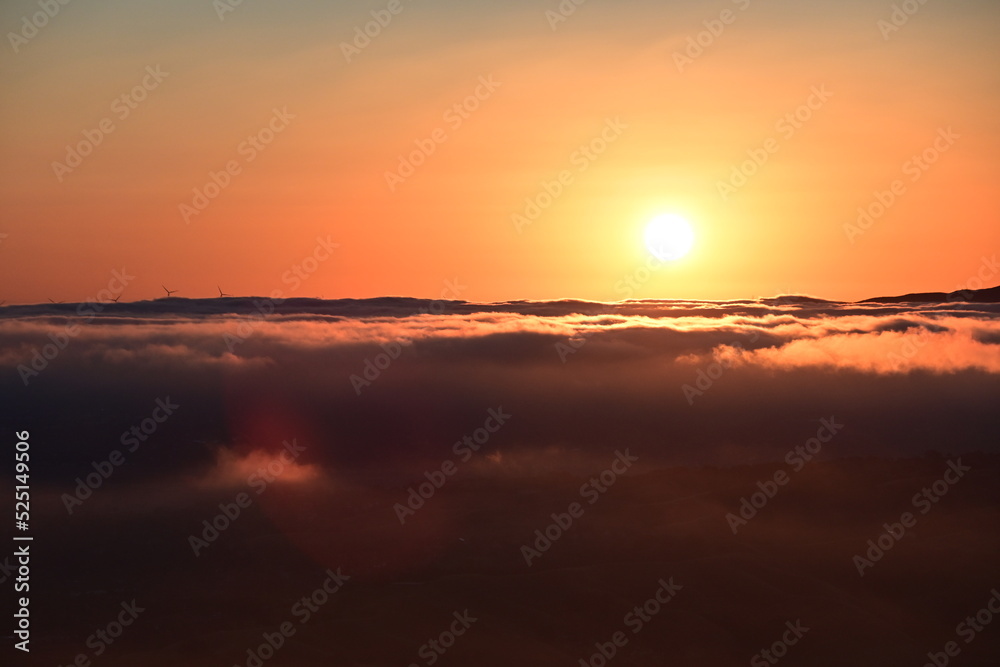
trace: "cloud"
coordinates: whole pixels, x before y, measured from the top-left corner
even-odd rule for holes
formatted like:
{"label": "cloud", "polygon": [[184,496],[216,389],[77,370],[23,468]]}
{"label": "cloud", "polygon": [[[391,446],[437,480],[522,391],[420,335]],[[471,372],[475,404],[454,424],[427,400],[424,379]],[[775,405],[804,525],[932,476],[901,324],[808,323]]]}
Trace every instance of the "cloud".
{"label": "cloud", "polygon": [[295,484],[317,479],[320,473],[316,466],[302,463],[288,455],[284,450],[275,452],[259,449],[241,453],[221,446],[217,451],[215,465],[195,479],[194,486],[204,488],[229,488],[247,486],[254,488],[265,488],[269,484]]}
{"label": "cloud", "polygon": [[816,339],[802,339],[794,340],[780,347],[749,351],[728,347],[716,351],[715,357],[731,364],[756,364],[770,368],[809,368],[850,369],[879,374],[924,371],[936,373],[952,373],[964,370],[979,370],[990,373],[1000,373],[1000,348],[976,339],[971,330],[934,333],[905,331],[907,332],[887,332],[838,334]]}
{"label": "cloud", "polygon": [[[586,647],[607,633],[607,619],[593,621],[592,606],[560,603],[527,621],[523,611],[601,584],[612,601],[629,587],[639,603],[660,576],[678,576],[692,596],[722,613],[704,627],[700,608],[665,625],[673,636],[661,653],[684,642],[715,646],[720,627],[744,627],[758,600],[786,601],[788,618],[820,618],[838,636],[870,631],[872,645],[899,633],[891,621],[872,632],[870,617],[856,623],[860,605],[878,620],[916,614],[932,627],[951,627],[951,616],[872,596],[868,578],[857,580],[851,558],[908,507],[913,494],[934,483],[954,456],[974,469],[873,572],[876,577],[903,576],[902,591],[938,572],[934,595],[966,609],[951,572],[982,578],[990,572],[997,539],[980,528],[995,523],[998,415],[1000,327],[991,306],[863,306],[807,301],[448,304],[389,299],[372,302],[286,302],[265,318],[251,301],[233,308],[216,303],[131,304],[88,318],[69,306],[0,312],[0,429],[31,432],[32,520],[51,553],[72,554],[72,565],[41,579],[39,599],[75,599],[58,624],[75,629],[67,642],[48,646],[53,664],[79,650],[79,639],[94,631],[90,620],[133,596],[147,602],[157,635],[191,637],[222,622],[241,628],[277,627],[268,617],[318,586],[327,567],[350,573],[350,586],[326,612],[339,651],[353,641],[359,655],[384,643],[384,631],[369,638],[370,609],[399,614],[398,628],[433,615],[419,601],[450,600],[460,589],[462,604],[533,625],[557,618]],[[825,421],[844,426],[736,536],[725,519],[778,470],[792,471],[787,454],[808,445]],[[575,500],[586,512],[528,572],[520,549]],[[239,661],[261,632],[236,632],[176,650],[181,653],[223,652]],[[619,450],[637,460],[591,507],[580,486],[601,479]],[[65,499],[100,470],[112,471],[69,516]],[[423,626],[389,663],[402,664],[438,629]],[[26,387],[17,369],[43,350],[55,353]],[[754,629],[764,638],[729,653],[745,656],[774,640],[769,616]],[[174,407],[168,419],[143,432],[160,400]],[[803,578],[773,575],[806,569],[815,585],[803,603]],[[484,440],[491,409],[510,417]],[[403,525],[399,507],[417,507]]]}
{"label": "cloud", "polygon": [[[944,448],[943,435],[913,428],[912,415],[932,411],[956,416],[949,448],[995,448],[996,418],[978,408],[1000,387],[1000,329],[993,304],[864,305],[784,298],[736,302],[527,302],[488,304],[390,299],[333,302],[288,300],[263,317],[260,300],[182,301],[110,305],[96,315],[77,315],[73,304],[5,309],[0,325],[0,386],[13,411],[54,438],[41,474],[64,484],[118,445],[119,435],[146,416],[155,398],[169,395],[184,406],[131,467],[129,480],[196,473],[221,481],[289,437],[312,440],[301,464],[323,473],[388,469],[403,478],[441,460],[488,408],[501,406],[517,415],[489,451],[502,466],[476,460],[483,470],[528,470],[527,460],[549,468],[587,467],[621,444],[641,446],[655,464],[738,463],[743,452],[777,457],[818,419],[840,414],[861,426],[830,455],[897,454]],[[18,371],[41,360],[45,365],[25,386]]]}

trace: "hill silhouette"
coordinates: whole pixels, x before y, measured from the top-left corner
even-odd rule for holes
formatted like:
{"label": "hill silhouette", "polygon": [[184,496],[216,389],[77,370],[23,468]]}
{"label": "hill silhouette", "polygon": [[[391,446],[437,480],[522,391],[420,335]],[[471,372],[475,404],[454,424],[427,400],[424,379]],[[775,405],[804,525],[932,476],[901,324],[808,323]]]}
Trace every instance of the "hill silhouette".
{"label": "hill silhouette", "polygon": [[955,302],[986,303],[995,303],[1000,302],[1000,286],[976,290],[961,290],[948,293],[941,292],[915,293],[897,296],[876,297],[863,300],[858,303],[901,303],[905,302],[914,303]]}

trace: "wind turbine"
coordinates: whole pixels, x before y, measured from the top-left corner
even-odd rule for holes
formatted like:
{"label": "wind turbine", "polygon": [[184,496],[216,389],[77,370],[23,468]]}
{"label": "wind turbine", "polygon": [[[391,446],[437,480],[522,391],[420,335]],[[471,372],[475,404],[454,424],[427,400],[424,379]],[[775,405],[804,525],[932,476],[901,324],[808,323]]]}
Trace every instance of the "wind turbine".
{"label": "wind turbine", "polygon": [[55,301],[50,298],[48,298],[48,300],[50,303],[57,304],[61,304],[64,302],[62,301]]}
{"label": "wind turbine", "polygon": [[221,287],[217,286],[217,288],[219,292],[219,298],[230,297],[233,295],[225,293],[221,290]]}
{"label": "wind turbine", "polygon": [[115,303],[119,303],[118,302],[121,297],[120,293],[117,297],[110,298],[111,301]]}
{"label": "wind turbine", "polygon": [[170,290],[161,284],[161,286],[165,291],[167,295],[167,298],[170,298],[173,294],[177,292],[177,290]]}

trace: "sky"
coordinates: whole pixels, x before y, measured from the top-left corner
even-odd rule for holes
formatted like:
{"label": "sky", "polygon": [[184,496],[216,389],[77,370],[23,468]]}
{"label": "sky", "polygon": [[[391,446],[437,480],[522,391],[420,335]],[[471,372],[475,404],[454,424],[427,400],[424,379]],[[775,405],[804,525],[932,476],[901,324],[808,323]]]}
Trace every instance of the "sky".
{"label": "sky", "polygon": [[[482,302],[515,299],[728,299],[796,292],[840,300],[1000,284],[995,256],[1000,240],[995,184],[1000,176],[1000,57],[995,40],[1000,8],[994,1],[928,1],[907,17],[890,2],[654,2],[590,0],[560,15],[559,2],[281,2],[71,2],[44,18],[37,2],[11,0],[0,8],[5,36],[0,64],[6,102],[0,110],[0,301],[19,304],[90,299],[124,271],[126,301],[162,297],[164,285],[189,298],[234,295],[457,298]],[[665,212],[684,216],[694,228],[696,243],[688,256],[663,265],[642,244],[646,223]]]}

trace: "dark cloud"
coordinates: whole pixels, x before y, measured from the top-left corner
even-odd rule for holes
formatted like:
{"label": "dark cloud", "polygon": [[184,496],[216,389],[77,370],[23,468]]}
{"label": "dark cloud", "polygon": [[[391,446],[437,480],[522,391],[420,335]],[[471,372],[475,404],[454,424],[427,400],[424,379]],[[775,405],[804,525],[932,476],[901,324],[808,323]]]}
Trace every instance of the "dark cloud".
{"label": "dark cloud", "polygon": [[[171,452],[154,466],[134,466],[135,477],[180,470],[211,460],[210,442],[233,447],[247,404],[261,411],[277,405],[322,436],[309,457],[320,465],[395,465],[437,457],[487,408],[504,405],[519,415],[504,437],[505,449],[539,450],[559,442],[586,456],[624,438],[647,445],[661,462],[726,462],[724,443],[740,441],[760,455],[799,439],[805,424],[832,413],[870,419],[875,430],[895,429],[923,411],[958,414],[995,392],[1000,365],[994,305],[964,304],[960,314],[950,304],[912,307],[890,306],[892,312],[873,314],[869,307],[779,297],[757,302],[632,302],[613,304],[574,302],[487,304],[390,299],[337,301],[289,300],[265,317],[254,300],[164,301],[112,305],[93,317],[73,316],[75,305],[40,306],[32,316],[8,308],[0,322],[0,360],[4,393],[23,417],[52,432],[60,443],[48,450],[49,464],[39,473],[66,482],[91,459],[115,447],[120,434],[144,418],[157,398],[169,395],[185,405],[160,436]],[[948,444],[951,449],[993,448],[994,417],[974,412],[965,424],[969,438]],[[920,428],[908,428],[907,438],[879,436],[877,454],[940,449]],[[864,448],[851,437],[841,447],[854,453]],[[52,360],[37,355],[58,350]]]}
{"label": "dark cloud", "polygon": [[[487,629],[468,643],[475,664],[569,664],[615,630],[627,608],[646,599],[658,577],[677,576],[690,594],[631,657],[677,655],[677,664],[732,665],[770,645],[784,621],[806,616],[820,629],[799,656],[810,664],[917,664],[929,648],[917,634],[945,635],[989,589],[998,541],[981,527],[996,524],[1000,376],[996,306],[987,304],[864,305],[783,298],[725,303],[672,302],[479,304],[392,299],[328,302],[295,299],[269,310],[253,300],[168,301],[110,306],[92,318],[68,304],[0,310],[0,393],[4,398],[3,429],[31,431],[34,512],[47,545],[39,611],[65,634],[44,636],[47,662],[66,665],[95,626],[123,600],[149,602],[149,627],[137,626],[105,664],[242,663],[263,632],[284,620],[292,601],[320,585],[325,568],[343,567],[356,578],[303,643],[291,643],[280,664],[408,664],[435,627],[431,620],[476,605]],[[939,475],[951,457],[962,457],[975,471],[867,578],[860,581],[850,559]],[[535,566],[526,567],[520,549],[626,449],[638,461]],[[788,454],[807,445],[830,422],[844,425],[738,537],[724,518],[778,470],[792,471]],[[252,493],[253,504],[199,556],[188,541],[240,493]],[[398,521],[398,505],[448,461],[458,469],[406,526]],[[125,461],[79,505],[66,500],[117,451]],[[904,592],[915,582],[941,606],[917,608]],[[511,415],[499,429],[486,435],[491,412]],[[863,655],[831,636],[863,640]],[[282,458],[290,441],[304,447],[293,461]],[[178,406],[160,423],[155,417],[162,402]],[[914,627],[907,641],[884,640]],[[403,639],[386,644],[385,627]]]}

